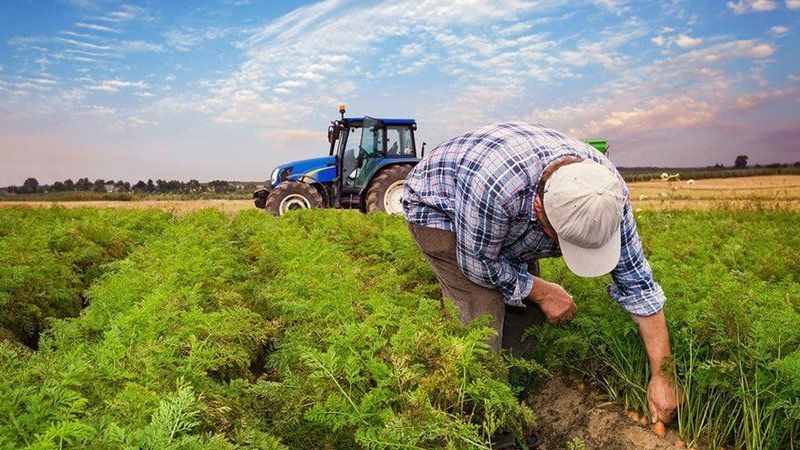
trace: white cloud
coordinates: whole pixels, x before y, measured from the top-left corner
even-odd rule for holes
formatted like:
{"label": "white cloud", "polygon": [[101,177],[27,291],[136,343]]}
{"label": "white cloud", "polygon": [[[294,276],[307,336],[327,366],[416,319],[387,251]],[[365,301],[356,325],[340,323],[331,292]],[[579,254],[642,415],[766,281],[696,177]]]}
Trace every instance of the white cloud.
{"label": "white cloud", "polygon": [[205,42],[220,39],[230,34],[233,30],[215,27],[212,27],[202,30],[190,28],[168,30],[163,35],[168,45],[180,51],[188,51],[197,46]]}
{"label": "white cloud", "polygon": [[[739,0],[736,2],[731,1],[727,3],[728,7],[736,14],[742,14],[754,12],[762,12],[774,10],[778,5],[772,0]],[[790,1],[797,1],[795,0],[787,0]]]}
{"label": "white cloud", "polygon": [[660,47],[664,47],[667,43],[667,39],[662,35],[658,35],[658,36],[652,38],[651,41],[653,43]]}
{"label": "white cloud", "polygon": [[107,92],[116,92],[122,89],[146,89],[150,87],[143,81],[130,81],[113,79],[115,80],[105,80],[99,83],[97,83],[88,87],[89,90]]}
{"label": "white cloud", "polygon": [[676,45],[682,48],[690,48],[695,47],[699,45],[703,42],[703,39],[691,37],[685,34],[680,34],[675,40]]}
{"label": "white cloud", "polygon": [[774,26],[770,28],[769,33],[770,34],[774,36],[780,36],[784,35],[790,31],[789,27],[783,26]]}
{"label": "white cloud", "polygon": [[88,42],[82,41],[78,41],[73,39],[63,38],[59,37],[58,40],[62,42],[70,44],[75,46],[84,48],[92,50],[109,50],[112,48],[107,45],[100,45]]}
{"label": "white cloud", "polygon": [[119,9],[101,16],[96,16],[92,18],[95,20],[116,23],[130,21],[141,17],[145,14],[145,10],[140,7],[132,5],[124,5]]}
{"label": "white cloud", "polygon": [[96,24],[81,22],[79,22],[75,25],[80,28],[91,29],[89,30],[108,32],[116,32],[118,31],[110,27]]}
{"label": "white cloud", "polygon": [[786,0],[786,6],[787,8],[792,10],[796,10],[800,9],[800,0]]}
{"label": "white cloud", "polygon": [[767,44],[760,43],[754,40],[739,40],[719,44],[699,50],[694,50],[689,52],[684,56],[687,60],[706,63],[713,63],[726,60],[737,59],[759,59],[771,56],[774,52],[774,48]]}
{"label": "white cloud", "polygon": [[122,41],[118,47],[118,49],[124,52],[164,52],[165,48],[160,44],[152,43],[141,40],[135,40],[131,41]]}

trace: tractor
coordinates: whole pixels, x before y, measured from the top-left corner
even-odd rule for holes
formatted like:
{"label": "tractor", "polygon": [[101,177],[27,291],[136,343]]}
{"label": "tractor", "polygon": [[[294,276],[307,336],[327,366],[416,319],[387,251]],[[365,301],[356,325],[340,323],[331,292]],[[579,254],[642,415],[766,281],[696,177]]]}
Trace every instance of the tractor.
{"label": "tractor", "polygon": [[[283,164],[274,169],[264,187],[253,193],[255,206],[278,216],[295,209],[328,208],[358,209],[363,212],[383,211],[389,214],[401,214],[404,183],[409,172],[419,162],[426,146],[423,142],[418,158],[415,134],[417,127],[415,119],[356,117],[345,117],[346,109],[343,104],[338,108],[342,119],[331,122],[328,131],[329,155],[321,157],[295,161]],[[605,140],[586,141],[604,154],[608,146]]]}
{"label": "tractor", "polygon": [[255,205],[277,215],[282,215],[292,209],[327,208],[359,209],[363,212],[383,211],[390,214],[399,214],[403,211],[401,202],[405,178],[418,161],[415,134],[417,125],[414,119],[379,119],[368,117],[344,117],[346,110],[344,104],[338,109],[342,119],[332,122],[328,130],[329,155],[282,164],[273,171],[267,184],[253,194]]}

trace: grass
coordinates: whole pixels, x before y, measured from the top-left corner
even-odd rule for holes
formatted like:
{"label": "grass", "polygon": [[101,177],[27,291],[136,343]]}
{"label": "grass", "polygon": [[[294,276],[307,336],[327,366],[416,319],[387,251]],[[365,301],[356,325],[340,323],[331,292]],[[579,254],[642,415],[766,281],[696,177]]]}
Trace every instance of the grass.
{"label": "grass", "polygon": [[[490,331],[484,321],[461,327],[450,303],[441,301],[433,273],[417,251],[401,219],[343,211],[311,211],[278,219],[252,210],[230,217],[210,209],[178,218],[152,211],[11,208],[0,211],[0,236],[7,261],[20,261],[17,269],[2,272],[0,284],[40,294],[35,303],[47,320],[36,352],[22,345],[12,332],[0,344],[0,412],[0,448],[486,448],[492,433],[505,430],[519,433],[533,422],[533,411],[518,402],[506,380],[510,365],[536,383],[547,373],[565,373],[591,384],[630,409],[645,413],[646,359],[635,325],[604,291],[609,279],[580,279],[570,274],[558,259],[543,262],[543,276],[563,284],[577,299],[580,313],[570,325],[529,330],[539,340],[531,361],[508,361],[490,353],[484,341]],[[637,218],[651,266],[668,296],[666,310],[675,355],[674,372],[687,394],[675,427],[692,447],[762,449],[796,448],[800,413],[800,236],[796,233],[797,211],[639,212]],[[52,314],[38,305],[61,303],[61,290],[36,290],[45,280],[84,300],[84,310]],[[91,248],[88,267],[72,255],[82,247]],[[47,273],[19,279],[19,274],[37,273],[38,261],[47,261]],[[5,295],[22,304],[32,297],[14,293]],[[76,241],[64,251],[54,243]]]}

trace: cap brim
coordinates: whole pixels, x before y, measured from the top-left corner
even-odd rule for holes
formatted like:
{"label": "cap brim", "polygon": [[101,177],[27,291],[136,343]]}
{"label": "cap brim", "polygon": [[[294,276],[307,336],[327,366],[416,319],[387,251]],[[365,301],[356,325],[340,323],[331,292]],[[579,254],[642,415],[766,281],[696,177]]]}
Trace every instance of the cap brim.
{"label": "cap brim", "polygon": [[604,275],[612,271],[617,265],[620,259],[621,251],[621,246],[620,227],[618,226],[609,240],[599,248],[583,248],[562,240],[559,240],[562,255],[567,266],[572,272],[581,277],[596,277]]}

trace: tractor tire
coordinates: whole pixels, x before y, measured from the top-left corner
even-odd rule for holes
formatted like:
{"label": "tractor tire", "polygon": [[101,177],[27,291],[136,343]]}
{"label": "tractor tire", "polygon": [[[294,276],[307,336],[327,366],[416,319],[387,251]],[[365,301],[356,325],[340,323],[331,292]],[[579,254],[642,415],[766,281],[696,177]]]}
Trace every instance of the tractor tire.
{"label": "tractor tire", "polygon": [[372,179],[366,197],[365,208],[367,213],[378,211],[384,212],[391,215],[397,215],[402,214],[402,198],[405,180],[413,166],[406,164],[396,164],[382,170]]}
{"label": "tractor tire", "polygon": [[291,210],[303,209],[322,208],[324,205],[322,197],[318,191],[312,186],[306,183],[294,181],[285,181],[276,186],[270,193],[266,200],[265,206],[265,210],[277,216],[280,216]]}

